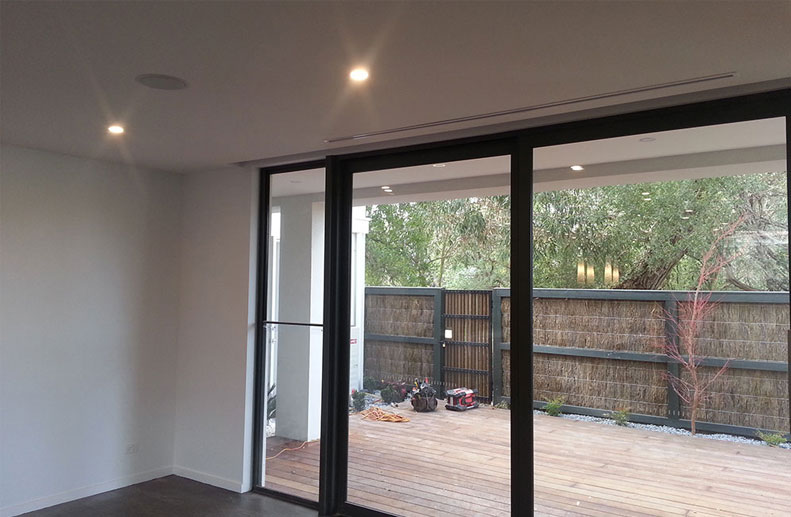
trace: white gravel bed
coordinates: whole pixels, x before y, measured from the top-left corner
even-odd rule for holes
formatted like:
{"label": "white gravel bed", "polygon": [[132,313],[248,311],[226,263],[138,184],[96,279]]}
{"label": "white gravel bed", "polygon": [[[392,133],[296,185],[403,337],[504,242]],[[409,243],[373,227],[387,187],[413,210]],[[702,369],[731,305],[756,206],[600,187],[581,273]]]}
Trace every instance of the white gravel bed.
{"label": "white gravel bed", "polygon": [[[693,437],[697,438],[724,441],[761,446],[768,446],[762,440],[727,434],[714,434],[698,433]],[[626,427],[683,436],[692,436],[690,431],[683,429],[667,426],[629,422]],[[560,418],[578,421],[592,422],[607,425],[616,425],[612,419],[584,415],[572,414],[560,414]],[[787,443],[779,445],[780,448],[791,450],[791,443]],[[545,411],[534,410],[534,414],[539,415],[546,415]]]}

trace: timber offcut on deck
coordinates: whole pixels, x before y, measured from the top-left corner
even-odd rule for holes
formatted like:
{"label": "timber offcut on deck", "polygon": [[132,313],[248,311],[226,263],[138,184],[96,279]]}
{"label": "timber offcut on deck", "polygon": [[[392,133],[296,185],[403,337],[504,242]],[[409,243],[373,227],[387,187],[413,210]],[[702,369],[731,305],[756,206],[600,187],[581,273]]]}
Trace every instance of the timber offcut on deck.
{"label": "timber offcut on deck", "polygon": [[[542,416],[535,419],[535,455],[536,515],[633,516],[791,516],[791,451],[767,447],[664,434],[649,431]],[[349,501],[404,516],[501,516],[510,514],[509,411],[485,408],[459,413],[439,409],[433,413],[416,413],[404,407],[393,410],[410,418],[408,423],[365,422],[357,415],[350,415],[349,476]],[[265,487],[317,500],[318,488],[319,442],[313,442],[298,450],[284,452],[267,462]],[[285,447],[296,447],[301,444],[272,437],[267,440],[267,456],[272,457]],[[515,508],[513,515],[530,515]]]}

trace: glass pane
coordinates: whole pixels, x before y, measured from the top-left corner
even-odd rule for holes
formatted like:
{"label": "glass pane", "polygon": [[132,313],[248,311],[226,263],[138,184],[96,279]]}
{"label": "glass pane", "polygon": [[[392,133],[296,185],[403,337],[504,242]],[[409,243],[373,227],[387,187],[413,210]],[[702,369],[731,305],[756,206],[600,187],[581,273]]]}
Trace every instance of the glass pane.
{"label": "glass pane", "polygon": [[399,515],[510,515],[510,412],[502,395],[502,339],[492,340],[501,324],[500,307],[510,282],[510,158],[499,157],[355,174],[354,197],[352,232],[352,304],[350,385],[348,502]]}
{"label": "glass pane", "polygon": [[266,373],[267,395],[265,436],[259,438],[264,441],[265,455],[262,486],[312,500],[318,500],[318,485],[321,407],[324,225],[324,169],[272,175],[270,186],[270,231],[268,247],[267,296]]}
{"label": "glass pane", "polygon": [[765,515],[791,513],[791,498],[768,495],[786,493],[791,470],[787,451],[765,445],[764,441],[782,441],[789,431],[788,352],[789,302],[787,178],[785,120],[780,118],[654,133],[535,149],[534,242],[534,333],[535,447],[536,511],[540,514],[588,515],[594,512],[663,515],[671,511],[690,514]]}

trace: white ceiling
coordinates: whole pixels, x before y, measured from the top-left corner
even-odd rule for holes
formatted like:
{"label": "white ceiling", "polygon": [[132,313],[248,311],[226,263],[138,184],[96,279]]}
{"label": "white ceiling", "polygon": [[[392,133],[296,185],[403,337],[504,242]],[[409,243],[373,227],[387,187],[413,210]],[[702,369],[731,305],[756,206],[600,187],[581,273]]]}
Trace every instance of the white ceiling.
{"label": "white ceiling", "polygon": [[[524,114],[430,128],[366,140],[393,139],[554,114],[698,91],[788,78],[791,73],[791,1],[774,2],[270,2],[0,2],[0,73],[0,134],[6,143],[177,171],[210,170],[241,161],[284,157],[345,146],[324,143],[325,139],[523,107],[734,71],[733,78],[544,109]],[[172,74],[188,80],[190,88],[183,91],[154,91],[133,82],[142,73]],[[371,80],[353,88],[347,80],[348,69],[361,63],[371,67]],[[104,129],[112,122],[123,122],[128,132],[120,138],[110,138]]]}

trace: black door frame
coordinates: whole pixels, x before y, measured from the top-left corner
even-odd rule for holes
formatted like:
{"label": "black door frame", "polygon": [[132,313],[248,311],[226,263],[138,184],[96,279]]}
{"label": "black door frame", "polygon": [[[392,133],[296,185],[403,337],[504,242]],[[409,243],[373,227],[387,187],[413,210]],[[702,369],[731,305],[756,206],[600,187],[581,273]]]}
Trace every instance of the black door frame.
{"label": "black door frame", "polygon": [[[352,179],[354,173],[426,164],[505,155],[511,155],[512,234],[524,237],[512,240],[511,261],[524,267],[513,268],[511,282],[512,310],[527,317],[513,319],[512,341],[525,343],[524,347],[513,347],[511,351],[512,406],[511,417],[511,503],[513,508],[534,508],[532,381],[532,231],[533,150],[540,147],[647,133],[778,117],[786,117],[786,164],[791,163],[791,88],[775,91],[558,124],[509,132],[420,145],[327,157],[326,161],[311,162],[261,169],[259,216],[256,349],[256,379],[254,468],[259,480],[263,453],[259,439],[263,430],[262,397],[266,397],[263,375],[264,342],[261,322],[265,321],[266,265],[267,254],[269,175],[326,166],[325,279],[320,488],[319,504],[256,486],[258,491],[319,509],[320,515],[385,516],[389,514],[347,502],[348,416],[349,339]],[[791,371],[789,377],[789,396],[791,400]]]}
{"label": "black door frame", "polygon": [[258,196],[256,268],[255,346],[254,361],[254,380],[252,469],[253,491],[269,496],[308,507],[318,509],[318,502],[270,489],[261,485],[260,481],[263,477],[265,452],[263,434],[265,432],[266,418],[264,405],[267,398],[266,375],[267,368],[266,359],[266,338],[268,270],[270,195],[271,176],[277,174],[324,168],[325,160],[320,160],[259,169]]}

